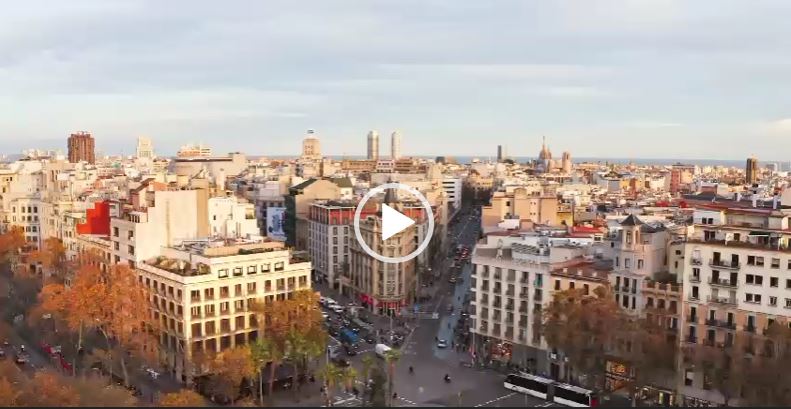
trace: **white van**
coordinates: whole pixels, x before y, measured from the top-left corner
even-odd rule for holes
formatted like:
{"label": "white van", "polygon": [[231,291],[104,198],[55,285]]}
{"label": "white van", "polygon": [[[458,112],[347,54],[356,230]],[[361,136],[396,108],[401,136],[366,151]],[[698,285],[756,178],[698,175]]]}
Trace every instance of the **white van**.
{"label": "white van", "polygon": [[384,358],[386,353],[392,349],[388,346],[384,344],[378,344],[376,345],[375,346],[375,354],[381,358]]}

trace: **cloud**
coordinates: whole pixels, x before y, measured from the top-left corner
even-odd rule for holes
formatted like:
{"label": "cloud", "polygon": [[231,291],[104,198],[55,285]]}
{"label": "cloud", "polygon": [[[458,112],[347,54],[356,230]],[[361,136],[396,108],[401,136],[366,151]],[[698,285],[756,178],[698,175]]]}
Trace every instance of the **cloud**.
{"label": "cloud", "polygon": [[625,122],[624,126],[628,128],[647,129],[675,128],[679,128],[684,126],[684,124],[675,122],[666,122],[644,121]]}

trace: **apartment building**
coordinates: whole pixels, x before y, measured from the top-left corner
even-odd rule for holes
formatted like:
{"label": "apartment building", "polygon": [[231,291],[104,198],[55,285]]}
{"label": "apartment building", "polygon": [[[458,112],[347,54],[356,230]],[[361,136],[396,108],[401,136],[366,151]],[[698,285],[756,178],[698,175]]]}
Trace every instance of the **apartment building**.
{"label": "apartment building", "polygon": [[242,202],[236,196],[221,196],[219,197],[213,197],[208,199],[208,220],[210,233],[212,236],[225,237],[243,237],[256,236],[260,234],[255,215],[255,206],[251,203]]}
{"label": "apartment building", "polygon": [[655,275],[668,271],[667,260],[667,247],[670,236],[665,226],[659,223],[648,224],[643,222],[638,216],[631,214],[619,223],[619,229],[613,229],[605,242],[613,251],[613,270],[610,276],[610,282],[616,301],[626,311],[641,316],[647,300],[641,291],[644,286],[644,280],[652,279]]}
{"label": "apartment building", "polygon": [[[395,315],[399,313],[401,308],[413,302],[417,292],[416,259],[398,263],[385,263],[372,257],[362,248],[357,240],[351,238],[350,245],[349,285],[352,293],[368,309],[379,314]],[[372,213],[360,219],[360,230],[362,238],[375,253],[389,257],[400,257],[408,255],[417,249],[417,226],[413,225],[392,236],[386,240],[381,240],[382,228],[381,213]],[[410,214],[410,209],[397,202],[385,201],[392,207],[410,217],[420,220],[416,215]]]}
{"label": "apartment building", "polygon": [[285,197],[286,219],[283,228],[286,234],[288,244],[300,250],[304,250],[308,249],[308,221],[310,206],[311,203],[317,200],[336,200],[340,199],[340,189],[338,185],[327,179],[310,179],[290,188],[288,193]]}
{"label": "apartment building", "polygon": [[477,355],[525,366],[540,372],[550,372],[554,375],[561,376],[561,367],[554,361],[558,359],[557,352],[548,353],[545,341],[540,335],[539,328],[543,309],[551,302],[554,292],[575,288],[585,289],[592,292],[598,287],[607,285],[607,272],[609,265],[601,265],[588,256],[593,239],[565,237],[561,235],[551,236],[545,232],[531,232],[518,233],[498,232],[487,235],[485,239],[477,244],[472,258],[473,272],[471,290],[474,294],[471,304],[473,308],[471,330]]}
{"label": "apartment building", "polygon": [[497,191],[493,193],[488,206],[483,206],[481,219],[482,229],[485,232],[496,230],[499,223],[506,219],[529,220],[536,224],[559,225],[560,221],[558,217],[558,200],[556,196],[543,194],[542,192],[519,187],[510,192]]}
{"label": "apartment building", "polygon": [[285,299],[294,291],[310,289],[311,262],[296,256],[281,242],[271,241],[199,239],[161,248],[161,254],[136,265],[139,279],[148,290],[150,298],[149,310],[151,319],[160,323],[161,333],[162,356],[175,379],[189,384],[194,375],[191,364],[196,356],[209,352],[218,352],[255,341],[259,335],[255,316],[251,311],[251,306],[258,301],[268,302]]}
{"label": "apartment building", "polygon": [[[318,201],[311,204],[309,215],[309,226],[308,249],[312,261],[316,279],[327,282],[335,288],[339,289],[342,293],[347,294],[351,291],[350,286],[349,266],[350,260],[350,243],[356,240],[354,233],[353,223],[357,202],[351,201]],[[363,220],[372,213],[364,210],[360,215]]]}
{"label": "apartment building", "polygon": [[[771,350],[765,349],[766,331],[771,325],[791,326],[791,235],[788,211],[762,208],[731,207],[711,203],[697,206],[693,215],[693,231],[684,244],[683,287],[682,346],[690,352],[697,346],[724,349],[734,348],[736,337],[747,340],[744,355],[771,354]],[[682,395],[690,401],[700,401],[720,404],[724,403],[723,397],[708,385],[709,374],[690,362],[684,362],[682,370],[683,382]]]}
{"label": "apartment building", "polygon": [[448,202],[452,207],[454,211],[460,209],[462,204],[462,182],[461,178],[457,177],[444,177],[442,181],[442,186],[447,196]]}

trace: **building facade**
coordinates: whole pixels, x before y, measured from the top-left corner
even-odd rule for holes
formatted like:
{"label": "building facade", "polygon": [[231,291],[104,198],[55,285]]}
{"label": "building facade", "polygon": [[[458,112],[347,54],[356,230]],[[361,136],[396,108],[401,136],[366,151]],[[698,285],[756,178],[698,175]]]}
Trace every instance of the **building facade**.
{"label": "building facade", "polygon": [[68,139],[67,147],[68,149],[68,160],[72,163],[77,163],[83,161],[91,164],[95,164],[95,142],[90,133],[84,131],[71,134]]}

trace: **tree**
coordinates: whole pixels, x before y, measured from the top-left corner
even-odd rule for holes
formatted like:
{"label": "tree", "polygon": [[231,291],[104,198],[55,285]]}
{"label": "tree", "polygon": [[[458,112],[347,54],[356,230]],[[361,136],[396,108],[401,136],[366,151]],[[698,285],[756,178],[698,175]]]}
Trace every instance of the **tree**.
{"label": "tree", "polygon": [[206,406],[205,400],[200,394],[188,389],[179,390],[181,391],[165,394],[158,400],[158,406],[169,407],[202,407]]}
{"label": "tree", "polygon": [[[373,355],[369,354],[365,354],[362,359],[363,368],[362,373],[363,382],[367,385],[369,381],[372,369],[377,364],[376,360]],[[362,406],[365,406],[365,398],[366,394],[364,392],[362,402]]]}
{"label": "tree", "polygon": [[402,355],[398,349],[390,349],[384,353],[384,358],[387,365],[387,378],[388,384],[387,391],[388,393],[387,397],[389,401],[391,406],[393,405],[392,396],[394,392],[394,384],[395,368],[396,364]]}
{"label": "tree", "polygon": [[14,262],[14,259],[25,245],[25,241],[24,230],[18,226],[12,226],[9,230],[4,233],[0,234],[0,263]]}
{"label": "tree", "polygon": [[367,388],[368,396],[367,400],[372,407],[381,407],[386,406],[388,400],[386,386],[387,381],[385,373],[381,366],[377,366],[372,370],[370,381]]}
{"label": "tree", "polygon": [[251,348],[251,359],[258,369],[259,379],[259,394],[261,402],[263,402],[262,385],[262,369],[268,362],[270,370],[270,374],[268,382],[268,395],[272,397],[274,385],[276,369],[281,363],[284,358],[284,351],[276,341],[270,338],[260,338]]}
{"label": "tree", "polygon": [[0,380],[0,402],[5,406],[13,407],[18,405],[18,399],[21,393],[7,378],[3,377]]}
{"label": "tree", "polygon": [[329,363],[320,370],[320,378],[324,380],[325,391],[328,405],[332,405],[335,390],[340,383],[343,382],[344,374],[342,369],[332,363]]}
{"label": "tree", "polygon": [[239,389],[243,381],[250,378],[256,373],[255,364],[249,347],[243,346],[225,350],[219,353],[212,362],[210,367],[212,383],[216,391],[229,398],[232,405],[239,393]]}
{"label": "tree", "polygon": [[79,395],[76,389],[64,382],[61,376],[50,371],[45,370],[36,372],[32,380],[24,385],[19,399],[27,406],[41,406],[45,407],[60,406],[78,406],[80,402]]}
{"label": "tree", "polygon": [[38,264],[42,269],[44,276],[45,282],[52,278],[54,282],[60,282],[62,283],[69,268],[69,264],[65,252],[65,248],[61,240],[55,237],[49,237],[44,242],[42,248],[32,251],[29,255],[28,260],[32,263]]}
{"label": "tree", "polygon": [[159,343],[158,332],[159,322],[150,320],[147,308],[141,308],[149,304],[148,296],[133,270],[125,265],[116,264],[105,276],[106,284],[106,293],[102,294],[105,302],[101,307],[100,318],[97,318],[97,327],[104,337],[107,343],[108,350],[111,354],[115,346],[118,350],[117,358],[120,363],[125,386],[129,386],[128,360],[131,352],[135,352],[135,356],[149,362],[154,361],[157,357]]}
{"label": "tree", "polygon": [[616,339],[623,334],[626,317],[607,289],[599,287],[590,295],[585,295],[582,289],[572,289],[556,292],[548,307],[544,310],[542,332],[551,347],[560,350],[568,360],[566,371],[567,377],[571,366],[576,372],[586,374],[586,385],[596,390],[604,390],[607,356]]}

